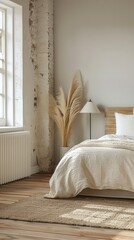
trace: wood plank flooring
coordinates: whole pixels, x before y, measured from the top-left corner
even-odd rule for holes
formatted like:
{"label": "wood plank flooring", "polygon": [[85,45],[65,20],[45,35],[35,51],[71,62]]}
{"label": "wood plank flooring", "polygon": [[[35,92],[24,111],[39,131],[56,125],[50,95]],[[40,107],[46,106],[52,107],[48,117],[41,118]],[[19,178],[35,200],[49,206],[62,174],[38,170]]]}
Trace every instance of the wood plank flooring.
{"label": "wood plank flooring", "polygon": [[[134,240],[134,231],[126,231],[107,229],[99,228],[95,228],[76,226],[72,226],[60,224],[38,223],[24,222],[20,221],[6,220],[0,219],[0,240],[11,240],[13,239],[22,240],[77,240],[81,239],[82,240]],[[6,204],[6,205],[14,203],[38,193],[43,194],[43,195],[49,191],[49,186],[48,182],[51,176],[46,174],[40,173],[41,174],[36,174],[28,178],[0,186],[0,207]]]}

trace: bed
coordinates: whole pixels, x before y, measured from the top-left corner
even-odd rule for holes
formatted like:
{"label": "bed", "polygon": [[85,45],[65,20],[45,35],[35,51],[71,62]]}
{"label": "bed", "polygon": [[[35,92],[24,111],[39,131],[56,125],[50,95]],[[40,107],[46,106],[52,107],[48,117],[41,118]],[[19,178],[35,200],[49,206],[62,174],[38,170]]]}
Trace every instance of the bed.
{"label": "bed", "polygon": [[57,166],[53,175],[50,180],[50,192],[44,197],[53,198],[67,198],[74,197],[78,195],[99,196],[107,197],[134,198],[134,121],[133,108],[105,108],[106,130],[105,135],[98,139],[86,140],[75,146],[68,151],[63,157]]}

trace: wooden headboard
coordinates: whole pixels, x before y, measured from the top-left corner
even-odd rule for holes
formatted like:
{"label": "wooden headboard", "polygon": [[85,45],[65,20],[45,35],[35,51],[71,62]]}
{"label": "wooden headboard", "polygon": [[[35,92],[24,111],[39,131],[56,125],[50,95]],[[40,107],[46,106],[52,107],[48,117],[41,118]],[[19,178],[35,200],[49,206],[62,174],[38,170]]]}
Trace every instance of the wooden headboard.
{"label": "wooden headboard", "polygon": [[116,133],[116,125],[115,116],[115,112],[126,114],[134,114],[134,108],[132,107],[107,107],[109,108],[105,108],[105,134],[112,134]]}

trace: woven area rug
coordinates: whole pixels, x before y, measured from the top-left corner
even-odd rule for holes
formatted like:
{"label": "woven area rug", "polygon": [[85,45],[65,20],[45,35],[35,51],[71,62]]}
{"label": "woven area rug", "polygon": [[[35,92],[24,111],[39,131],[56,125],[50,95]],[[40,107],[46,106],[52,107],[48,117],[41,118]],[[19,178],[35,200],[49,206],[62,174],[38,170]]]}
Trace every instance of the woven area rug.
{"label": "woven area rug", "polygon": [[4,208],[2,207],[0,210],[0,218],[9,219],[31,221],[40,222],[57,223],[86,226],[98,227],[119,229],[130,230],[134,230],[134,200],[116,199],[104,198],[84,197],[84,196],[68,199],[46,199],[42,196],[37,195],[37,196],[28,197],[28,198],[17,203],[12,204]]}

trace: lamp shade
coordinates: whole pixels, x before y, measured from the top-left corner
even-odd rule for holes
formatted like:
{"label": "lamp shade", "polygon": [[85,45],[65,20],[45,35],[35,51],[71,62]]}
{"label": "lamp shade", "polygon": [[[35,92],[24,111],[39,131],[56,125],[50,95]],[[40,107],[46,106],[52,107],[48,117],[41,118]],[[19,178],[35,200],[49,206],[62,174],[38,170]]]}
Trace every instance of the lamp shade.
{"label": "lamp shade", "polygon": [[80,112],[81,113],[100,113],[100,111],[96,105],[91,101],[91,100],[87,102],[84,106]]}

